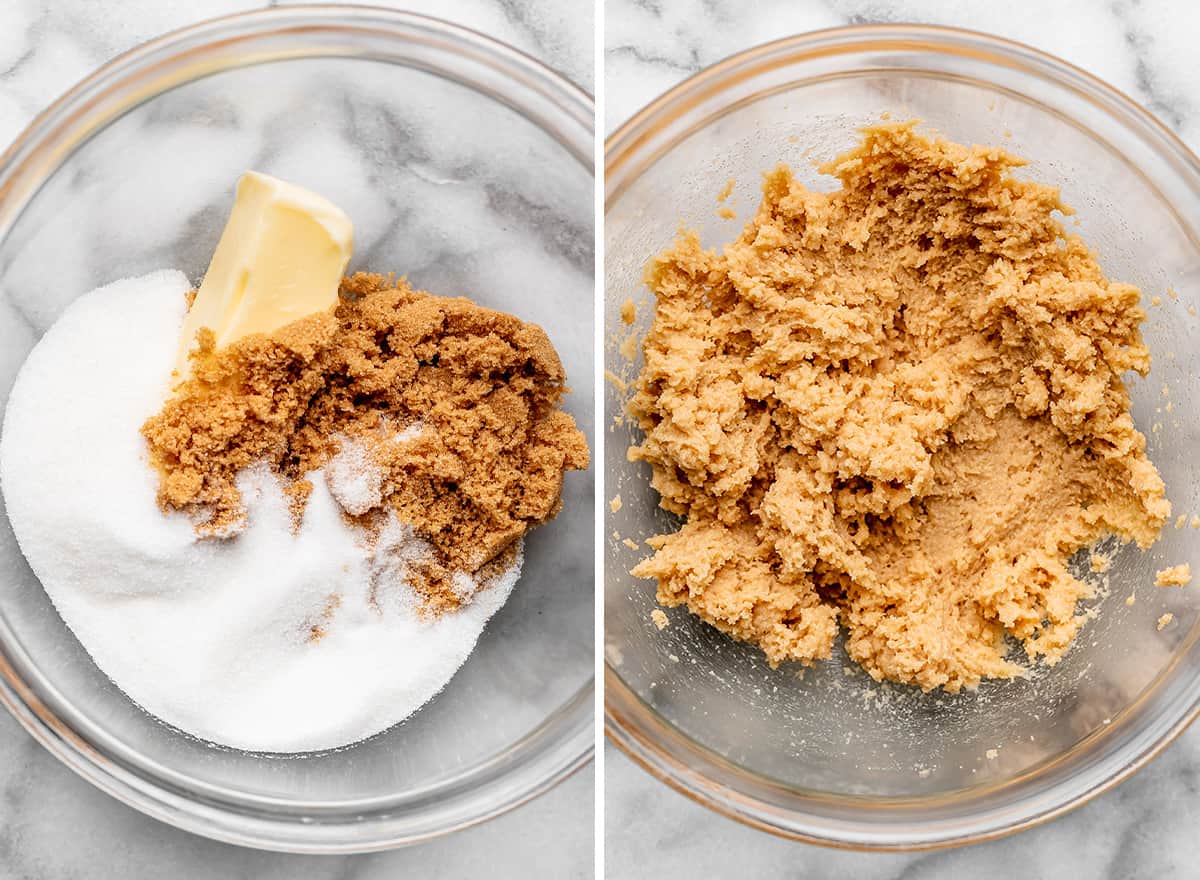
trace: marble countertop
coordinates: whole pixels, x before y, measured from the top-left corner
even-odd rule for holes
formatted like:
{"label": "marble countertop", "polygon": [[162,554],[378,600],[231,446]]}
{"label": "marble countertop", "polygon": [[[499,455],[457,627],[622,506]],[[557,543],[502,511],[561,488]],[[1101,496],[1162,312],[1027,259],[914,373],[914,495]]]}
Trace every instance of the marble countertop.
{"label": "marble countertop", "polygon": [[[1007,878],[1196,878],[1196,830],[1200,825],[1200,726],[1195,726],[1147,768],[1117,788],[1053,823],[996,842],[942,852],[887,855],[845,852],[792,843],[740,825],[695,804],[649,777],[610,745],[605,754],[606,872],[612,878],[669,880],[694,876],[695,867],[703,864],[705,876],[932,880],[969,876],[975,880]],[[1019,40],[1064,58],[1100,76],[1144,104],[1200,152],[1200,81],[1195,77],[1194,38],[1200,31],[1200,8],[1184,0],[1094,2],[1090,0],[1013,0],[995,5],[944,0],[823,0],[819,2],[708,0],[608,0],[605,17],[605,128],[608,133],[650,100],[680,80],[739,50],[793,33],[854,23],[917,22],[961,26]]]}
{"label": "marble countertop", "polygon": [[[548,794],[496,820],[428,844],[373,855],[342,857],[300,857],[254,851],[221,844],[169,827],[120,804],[73,774],[27,735],[7,713],[0,711],[0,880],[46,880],[136,878],[339,880],[410,877],[585,878],[593,876],[593,771],[590,764]],[[39,111],[85,75],[115,55],[147,39],[201,19],[267,5],[259,0],[5,0],[0,3],[0,150]],[[459,3],[370,1],[440,16],[491,34],[545,61],[590,91],[592,87],[594,28],[590,4],[551,0],[515,3],[504,0],[465,0]]]}

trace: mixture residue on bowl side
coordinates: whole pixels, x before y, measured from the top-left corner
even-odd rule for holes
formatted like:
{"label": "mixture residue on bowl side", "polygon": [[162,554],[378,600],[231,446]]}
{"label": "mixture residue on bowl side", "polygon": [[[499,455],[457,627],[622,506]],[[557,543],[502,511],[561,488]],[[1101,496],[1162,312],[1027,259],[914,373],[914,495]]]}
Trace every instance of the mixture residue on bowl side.
{"label": "mixture residue on bowl side", "polygon": [[847,652],[875,678],[952,691],[1023,672],[1009,650],[1015,638],[1029,657],[1057,663],[1087,618],[1077,605],[1092,589],[1068,570],[1067,558],[1106,534],[1151,546],[1171,513],[1162,483],[1132,418],[1123,372],[1150,370],[1137,287],[1107,279],[1083,240],[1067,233],[1053,212],[1068,212],[1053,187],[1016,179],[1009,172],[1022,161],[998,148],[960,145],[922,135],[911,122],[867,128],[859,146],[821,168],[842,183],[830,194],[808,191],[783,165],[767,174],[757,215],[721,254],[703,249],[695,233],[685,233],[646,270],[657,305],[630,411],[646,435],[629,457],[650,463],[663,508],[687,517],[679,531],[652,539],[656,552],[633,572],[658,581],[658,602],[687,609],[727,633],[760,646],[771,664],[829,658],[840,625],[847,629]]}

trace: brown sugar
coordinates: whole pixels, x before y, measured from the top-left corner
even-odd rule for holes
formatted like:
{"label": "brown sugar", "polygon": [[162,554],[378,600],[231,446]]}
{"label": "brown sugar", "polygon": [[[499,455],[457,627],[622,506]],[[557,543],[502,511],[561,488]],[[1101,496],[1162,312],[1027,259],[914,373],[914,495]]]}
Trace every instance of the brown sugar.
{"label": "brown sugar", "polygon": [[[563,367],[551,343],[540,327],[460,298],[435,297],[384,276],[360,273],[344,279],[335,310],[301,319],[270,336],[249,336],[216,352],[203,330],[190,377],[142,427],[153,463],[160,472],[159,505],[191,515],[202,538],[233,535],[244,525],[246,511],[236,482],[239,471],[264,460],[280,477],[298,523],[313,487],[306,476],[329,463],[349,438],[364,445],[371,462],[381,473],[378,510],[393,512],[433,546],[436,555],[425,567],[426,593],[451,606],[453,572],[475,573],[511,549],[527,530],[557,515],[565,470],[587,468],[589,454],[585,437],[558,404],[566,391]],[[372,518],[357,508],[349,519],[366,527]]]}

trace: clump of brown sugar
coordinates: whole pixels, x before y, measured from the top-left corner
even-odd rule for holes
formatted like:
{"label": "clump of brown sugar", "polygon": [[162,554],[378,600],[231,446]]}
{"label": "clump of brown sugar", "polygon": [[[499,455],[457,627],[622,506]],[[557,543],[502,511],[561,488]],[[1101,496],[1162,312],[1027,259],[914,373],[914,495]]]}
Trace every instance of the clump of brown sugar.
{"label": "clump of brown sugar", "polygon": [[[210,333],[202,332],[190,376],[141,428],[160,476],[158,502],[165,511],[180,510],[195,518],[198,535],[223,538],[242,528],[247,513],[236,482],[241,470],[263,461],[281,476],[294,517],[301,520],[312,486],[305,476],[329,463],[348,440],[362,445],[381,476],[376,511],[391,511],[434,547],[433,577],[443,584],[418,591],[430,597],[443,587],[451,593],[453,572],[475,573],[509,549],[527,530],[552,518],[560,509],[563,472],[588,466],[587,443],[571,417],[556,406],[566,391],[563,367],[551,343],[540,327],[460,298],[438,298],[381,275],[360,273],[344,279],[336,309],[297,321],[275,334],[249,336],[217,351]],[[371,518],[356,508],[351,521],[366,523]]]}

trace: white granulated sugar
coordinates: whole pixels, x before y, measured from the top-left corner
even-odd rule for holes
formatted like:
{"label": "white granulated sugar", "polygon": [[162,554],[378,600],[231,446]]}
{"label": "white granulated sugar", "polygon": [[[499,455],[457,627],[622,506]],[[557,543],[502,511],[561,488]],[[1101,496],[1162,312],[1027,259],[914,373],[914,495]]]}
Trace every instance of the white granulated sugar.
{"label": "white granulated sugar", "polygon": [[[508,597],[520,572],[520,560],[488,589],[455,583],[472,601],[459,612],[428,621],[418,616],[416,595],[403,580],[407,564],[430,548],[397,520],[374,543],[343,522],[338,502],[318,472],[300,532],[292,534],[287,504],[276,478],[263,467],[243,472],[240,482],[248,508],[248,526],[232,541],[198,541],[186,516],[161,514],[155,503],[156,475],[148,464],[140,426],[162,403],[183,317],[187,279],[179,272],[161,272],[95,289],[71,305],[30,354],[11,392],[0,447],[0,482],[14,531],[28,560],[63,618],[98,665],[130,698],[156,717],[203,739],[243,749],[283,752],[318,750],[355,742],[398,723],[439,692],[471,652],[486,622]],[[87,438],[87,455],[80,455],[80,438]]]}
{"label": "white granulated sugar", "polygon": [[[354,438],[338,437],[339,451],[328,463],[323,470],[327,488],[341,507],[354,516],[360,516],[382,504],[383,472],[373,460],[366,444]],[[421,433],[423,425],[418,423],[407,427],[395,436],[394,441],[398,443],[413,439]],[[468,575],[462,574],[471,583],[473,592],[476,584]]]}
{"label": "white granulated sugar", "polygon": [[361,516],[382,503],[383,472],[372,460],[365,444],[351,438],[341,438],[339,451],[328,463],[324,469],[325,482],[330,492],[339,505],[352,515]]}

